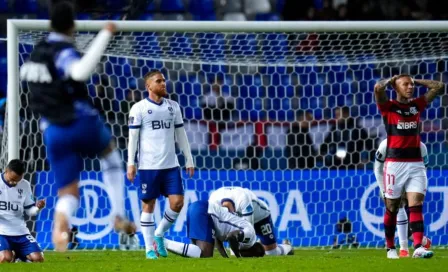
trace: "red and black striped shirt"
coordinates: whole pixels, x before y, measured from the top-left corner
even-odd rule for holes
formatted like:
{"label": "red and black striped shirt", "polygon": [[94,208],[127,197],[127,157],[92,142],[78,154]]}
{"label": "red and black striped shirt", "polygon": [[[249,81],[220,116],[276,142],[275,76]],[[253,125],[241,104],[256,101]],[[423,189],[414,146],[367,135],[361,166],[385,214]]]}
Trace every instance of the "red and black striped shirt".
{"label": "red and black striped shirt", "polygon": [[401,103],[395,100],[391,100],[383,104],[378,104],[378,107],[382,115],[387,133],[387,142],[386,161],[398,161],[407,162],[422,161],[422,157],[420,149],[420,134],[421,128],[420,117],[421,113],[425,108],[427,104],[425,97],[421,96],[406,104]]}

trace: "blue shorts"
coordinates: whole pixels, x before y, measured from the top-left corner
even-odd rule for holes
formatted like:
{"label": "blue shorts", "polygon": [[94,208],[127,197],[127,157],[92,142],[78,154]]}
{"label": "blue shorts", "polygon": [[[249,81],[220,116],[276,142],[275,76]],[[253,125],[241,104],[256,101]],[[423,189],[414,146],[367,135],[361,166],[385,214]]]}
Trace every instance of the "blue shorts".
{"label": "blue shorts", "polygon": [[213,228],[213,221],[212,217],[208,213],[208,201],[198,201],[193,203],[188,207],[186,219],[187,231],[187,237],[191,239],[203,241],[208,242],[214,245]]}
{"label": "blue shorts", "polygon": [[29,254],[36,252],[42,252],[41,248],[33,236],[29,234],[25,235],[15,236],[0,235],[0,251],[7,250],[16,252],[15,253],[16,258],[20,258],[22,261],[26,261]]}
{"label": "blue shorts", "polygon": [[155,170],[139,170],[139,175],[140,183],[139,198],[142,200],[146,200],[157,199],[161,195],[167,196],[172,195],[184,195],[184,189],[179,166],[174,168]]}
{"label": "blue shorts", "polygon": [[79,179],[80,173],[83,168],[83,156],[94,156],[99,155],[104,151],[111,141],[111,134],[109,130],[100,119],[99,116],[84,116],[79,118],[70,124],[66,125],[59,125],[51,124],[44,132],[44,140],[47,150],[47,154],[52,170],[55,174],[56,185],[58,189],[66,186],[74,181]]}
{"label": "blue shorts", "polygon": [[276,243],[276,238],[274,230],[274,227],[271,216],[269,216],[254,224],[254,228],[257,236],[259,237],[260,241],[263,245],[270,245]]}

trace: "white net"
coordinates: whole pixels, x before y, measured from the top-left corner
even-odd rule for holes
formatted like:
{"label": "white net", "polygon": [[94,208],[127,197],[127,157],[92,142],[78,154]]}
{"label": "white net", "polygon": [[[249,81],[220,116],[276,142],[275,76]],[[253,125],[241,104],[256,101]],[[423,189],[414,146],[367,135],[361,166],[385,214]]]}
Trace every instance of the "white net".
{"label": "white net", "polygon": [[[269,204],[279,242],[286,237],[295,246],[332,246],[337,236],[338,243],[352,244],[356,242],[365,246],[383,246],[382,218],[383,205],[379,198],[372,170],[374,153],[385,133],[373,96],[373,86],[378,79],[401,73],[407,73],[419,78],[448,81],[447,58],[448,32],[350,33],[202,33],[134,32],[116,34],[96,71],[88,82],[89,93],[110,127],[125,161],[127,136],[127,118],[131,105],[147,96],[142,79],[144,74],[155,67],[165,73],[170,98],[179,102],[184,112],[185,125],[197,166],[198,172],[192,180],[185,177],[186,203],[183,212],[169,234],[175,240],[185,240],[185,208],[195,199],[207,199],[209,192],[222,186],[243,186],[253,190]],[[427,145],[430,156],[429,187],[424,209],[426,232],[436,246],[448,243],[446,207],[448,199],[446,136],[444,131],[448,123],[445,107],[448,96],[433,102],[423,115],[422,141]],[[50,247],[50,230],[56,195],[53,177],[49,169],[38,121],[28,107],[27,86],[22,84],[20,90],[20,157],[29,163],[29,178],[34,185],[36,198],[47,198],[48,206],[30,225],[43,247]],[[98,160],[86,160],[81,179],[82,192],[81,207],[74,224],[78,229],[79,248],[109,248],[118,245],[117,235],[111,231],[108,218],[110,203],[101,182]],[[28,58],[34,43],[45,36],[45,32],[21,31],[19,35],[20,65]],[[136,187],[129,185],[126,189],[128,214],[139,225],[139,204]],[[77,35],[76,40],[79,50],[84,51],[96,33],[84,32]],[[161,201],[156,210],[156,223],[160,220],[165,201]],[[346,232],[337,230],[337,222],[348,220]],[[2,145],[3,160],[6,152],[6,136]],[[418,87],[417,96],[427,91]]]}

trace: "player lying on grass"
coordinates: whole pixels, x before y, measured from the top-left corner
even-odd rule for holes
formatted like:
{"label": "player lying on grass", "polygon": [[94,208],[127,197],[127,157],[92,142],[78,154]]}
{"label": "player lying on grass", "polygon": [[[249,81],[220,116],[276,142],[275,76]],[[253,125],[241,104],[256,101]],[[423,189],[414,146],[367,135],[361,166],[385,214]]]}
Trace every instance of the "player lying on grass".
{"label": "player lying on grass", "polygon": [[30,233],[26,225],[23,215],[25,211],[30,217],[36,215],[41,209],[45,207],[45,200],[41,200],[34,202],[30,184],[27,180],[23,179],[25,169],[25,165],[22,161],[14,159],[10,161],[6,168],[5,172],[1,174],[0,189],[0,263],[7,263],[12,262],[17,258],[25,262],[44,262],[44,257],[42,251],[35,239]]}
{"label": "player lying on grass", "polygon": [[[399,257],[409,257],[408,238],[410,234],[408,234],[408,216],[406,210],[408,204],[405,193],[403,193],[399,211],[398,212],[397,217],[398,239],[399,237],[400,250]],[[375,177],[380,190],[380,195],[384,202],[385,189],[383,176],[384,174],[384,159],[386,155],[387,139],[384,139],[380,144],[375,156],[374,171]],[[426,168],[428,164],[428,155],[427,148],[425,144],[421,142],[420,147],[423,161]],[[430,238],[424,237],[422,241],[422,246],[429,250],[431,243]]]}
{"label": "player lying on grass", "polygon": [[187,235],[193,244],[186,244],[165,239],[165,245],[168,250],[174,253],[185,257],[200,258],[204,258],[213,257],[215,244],[222,257],[228,258],[228,254],[224,248],[223,242],[228,242],[236,257],[262,257],[266,254],[262,245],[256,241],[256,235],[253,226],[246,220],[230,212],[225,208],[207,201],[198,201],[193,203],[188,207],[187,214]]}
{"label": "player lying on grass", "polygon": [[233,212],[250,222],[254,227],[256,234],[259,238],[261,243],[265,249],[266,255],[287,255],[293,252],[292,250],[292,246],[287,244],[282,244],[278,245],[276,240],[275,231],[270,212],[267,204],[256,196],[253,192],[248,189],[240,187],[222,187],[211,193],[208,201],[227,208],[231,212]]}

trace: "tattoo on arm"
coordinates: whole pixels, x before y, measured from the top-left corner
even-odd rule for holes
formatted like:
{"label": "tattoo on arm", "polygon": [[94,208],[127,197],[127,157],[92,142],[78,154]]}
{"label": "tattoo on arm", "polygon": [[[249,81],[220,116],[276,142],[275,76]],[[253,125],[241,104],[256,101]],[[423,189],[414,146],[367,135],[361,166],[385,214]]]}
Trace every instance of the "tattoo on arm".
{"label": "tattoo on arm", "polygon": [[432,102],[437,96],[442,94],[442,91],[444,87],[444,83],[439,81],[431,80],[423,80],[415,79],[415,82],[424,86],[428,88],[429,89],[427,93],[425,94],[425,98],[427,102],[428,103]]}
{"label": "tattoo on arm", "polygon": [[388,98],[386,92],[385,92],[387,84],[390,82],[390,79],[384,79],[382,80],[381,80],[376,83],[374,88],[375,98],[378,104],[383,104],[387,102],[388,100]]}

